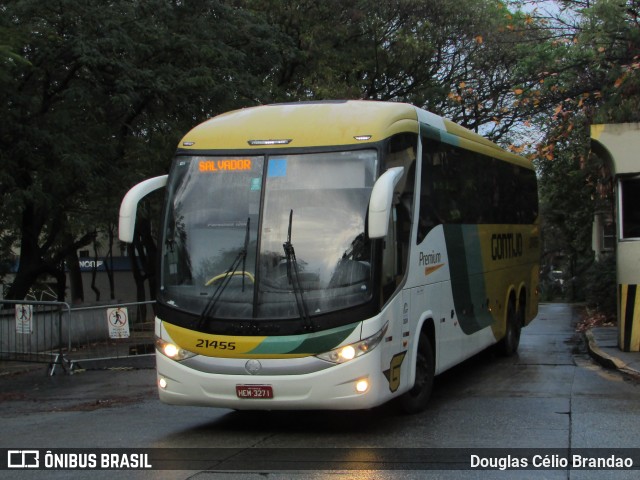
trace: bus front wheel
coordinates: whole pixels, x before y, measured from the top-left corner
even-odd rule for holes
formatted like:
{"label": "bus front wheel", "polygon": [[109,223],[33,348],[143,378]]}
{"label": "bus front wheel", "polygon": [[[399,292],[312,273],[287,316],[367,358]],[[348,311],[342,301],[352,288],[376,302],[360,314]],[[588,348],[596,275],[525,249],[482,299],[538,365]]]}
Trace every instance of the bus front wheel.
{"label": "bus front wheel", "polygon": [[427,406],[433,387],[435,372],[435,360],[432,345],[425,333],[421,333],[419,339],[418,350],[416,360],[416,376],[414,386],[400,397],[400,405],[403,411],[410,414],[418,413],[424,410]]}

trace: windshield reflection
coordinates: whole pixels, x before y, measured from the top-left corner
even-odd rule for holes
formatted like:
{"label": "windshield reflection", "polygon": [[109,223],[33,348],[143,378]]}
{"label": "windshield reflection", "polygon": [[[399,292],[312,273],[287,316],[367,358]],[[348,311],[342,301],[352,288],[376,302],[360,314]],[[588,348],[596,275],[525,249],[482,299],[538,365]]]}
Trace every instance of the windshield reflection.
{"label": "windshield reflection", "polygon": [[[365,235],[365,222],[369,197],[375,178],[377,154],[375,150],[258,157],[183,157],[178,159],[171,176],[163,242],[161,301],[199,315],[206,311],[207,316],[218,318],[258,318],[283,319],[300,317],[300,308],[296,301],[296,288],[304,293],[304,302],[311,316],[361,304],[371,299],[371,246]],[[291,240],[297,259],[299,286],[293,286],[283,245],[288,240],[289,216],[292,209]],[[240,255],[244,264],[229,275],[230,267]],[[260,208],[260,196],[264,194],[264,205]],[[226,282],[223,289],[218,282]],[[214,294],[219,297],[212,303]],[[216,169],[218,165],[229,168]]]}

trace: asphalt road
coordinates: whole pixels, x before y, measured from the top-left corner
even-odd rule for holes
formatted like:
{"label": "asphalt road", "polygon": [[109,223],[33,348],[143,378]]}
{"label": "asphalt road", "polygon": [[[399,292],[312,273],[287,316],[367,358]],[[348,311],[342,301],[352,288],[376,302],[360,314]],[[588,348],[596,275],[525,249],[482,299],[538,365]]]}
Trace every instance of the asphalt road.
{"label": "asphalt road", "polygon": [[[637,479],[640,470],[528,469],[463,469],[470,453],[521,453],[546,455],[547,449],[640,448],[640,437],[636,431],[640,421],[640,384],[637,379],[597,367],[582,350],[579,336],[574,333],[573,310],[565,304],[542,305],[538,318],[524,330],[518,355],[505,359],[486,352],[440,376],[429,409],[416,416],[401,415],[392,405],[361,412],[235,412],[231,410],[165,406],[156,399],[154,368],[127,370],[89,370],[70,376],[45,377],[45,368],[21,374],[0,377],[0,448],[24,449],[97,448],[155,449],[162,452],[181,451],[208,454],[207,462],[193,461],[192,470],[114,471],[39,471],[11,470],[9,478],[192,478],[196,479],[375,478],[464,478]],[[438,470],[443,452],[454,456],[453,464]],[[635,468],[640,468],[640,452],[628,451],[636,457]]]}

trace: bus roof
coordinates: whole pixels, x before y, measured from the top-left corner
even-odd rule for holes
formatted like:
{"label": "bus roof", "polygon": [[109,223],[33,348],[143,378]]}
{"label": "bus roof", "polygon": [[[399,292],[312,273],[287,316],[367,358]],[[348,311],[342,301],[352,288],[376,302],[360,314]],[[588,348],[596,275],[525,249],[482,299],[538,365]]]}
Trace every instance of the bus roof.
{"label": "bus roof", "polygon": [[420,122],[442,132],[449,140],[465,148],[499,157],[504,160],[530,167],[531,163],[520,157],[509,153],[483,137],[439,116],[406,103],[357,100],[340,101],[301,102],[266,105],[236,110],[216,116],[195,127],[183,138],[179,147],[188,150],[240,150],[290,147],[294,148],[348,145],[356,145],[377,142],[398,133],[407,132],[418,133]]}

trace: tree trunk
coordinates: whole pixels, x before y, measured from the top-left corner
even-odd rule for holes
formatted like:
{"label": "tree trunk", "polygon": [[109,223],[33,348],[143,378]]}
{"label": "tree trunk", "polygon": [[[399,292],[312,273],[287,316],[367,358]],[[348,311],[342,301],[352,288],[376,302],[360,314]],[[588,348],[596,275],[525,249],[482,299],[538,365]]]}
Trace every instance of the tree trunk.
{"label": "tree trunk", "polygon": [[42,222],[37,221],[35,210],[32,204],[27,204],[23,212],[21,224],[22,236],[21,235],[19,265],[14,280],[9,289],[6,296],[7,299],[21,300],[25,298],[31,287],[37,279],[44,271],[45,265],[37,242],[42,228]]}
{"label": "tree trunk", "polygon": [[64,301],[66,286],[66,277],[63,260],[72,254],[76,255],[76,265],[77,263],[77,249],[89,244],[95,238],[96,232],[88,233],[75,242],[71,237],[65,242],[63,247],[57,250],[53,249],[62,227],[62,221],[54,222],[48,227],[48,237],[41,246],[39,242],[45,223],[43,215],[38,213],[32,204],[27,204],[24,209],[22,215],[22,234],[20,248],[20,256],[18,269],[14,280],[7,293],[6,298],[18,300],[25,298],[31,288],[42,275],[51,275],[56,279],[57,285],[56,291],[59,301]]}
{"label": "tree trunk", "polygon": [[113,256],[114,232],[114,228],[115,228],[113,224],[109,224],[108,228],[109,244],[107,256],[104,263],[106,273],[108,278],[110,291],[110,296],[111,300],[115,300],[115,283],[113,269]]}
{"label": "tree trunk", "polygon": [[98,247],[97,243],[94,238],[93,244],[94,256],[94,262],[92,270],[91,288],[94,293],[96,298],[96,302],[100,301],[101,292],[96,285],[97,273],[98,251]]}
{"label": "tree trunk", "polygon": [[70,297],[72,304],[84,303],[84,292],[82,276],[78,256],[76,250],[71,250],[66,257],[66,263],[69,274]]}

